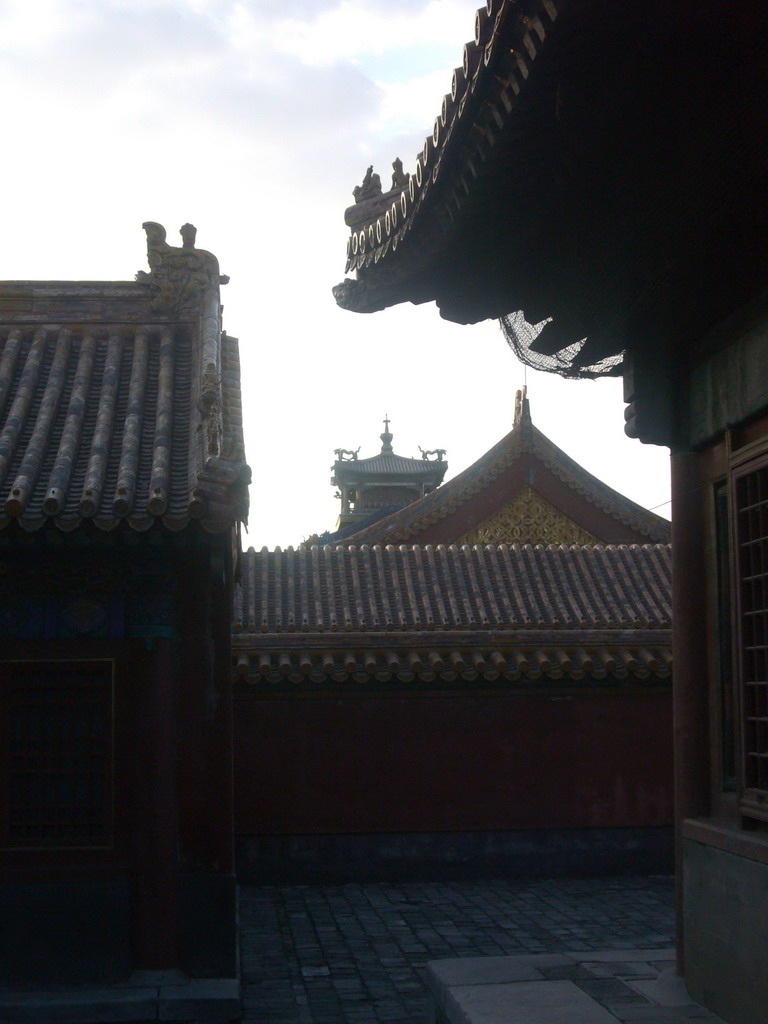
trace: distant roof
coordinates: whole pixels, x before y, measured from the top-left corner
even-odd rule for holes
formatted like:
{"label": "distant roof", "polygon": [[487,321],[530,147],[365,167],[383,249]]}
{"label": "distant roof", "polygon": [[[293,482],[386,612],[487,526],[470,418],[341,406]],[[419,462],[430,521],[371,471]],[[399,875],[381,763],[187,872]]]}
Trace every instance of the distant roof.
{"label": "distant roof", "polygon": [[434,475],[436,466],[447,468],[447,463],[440,463],[401,456],[394,453],[380,453],[372,457],[351,461],[337,462],[334,470],[338,473],[340,469],[359,476],[379,475],[384,476],[412,476],[421,477]]}
{"label": "distant roof", "polygon": [[140,531],[159,521],[174,531],[197,519],[209,530],[222,530],[247,517],[247,485],[251,474],[244,460],[238,341],[221,333],[218,264],[211,254],[195,249],[188,225],[184,248],[167,245],[161,225],[148,224],[150,274],[140,274],[138,282],[1,282],[0,288],[0,529],[16,523],[29,532],[51,523],[67,531],[89,522],[109,531],[124,522]]}
{"label": "distant roof", "polygon": [[[243,559],[242,580],[236,599],[233,629],[237,675],[255,681],[364,677],[423,678],[446,671],[473,678],[599,677],[614,673],[666,678],[670,673],[671,559],[669,545],[571,547],[489,546],[428,546],[340,547],[249,550]],[[347,655],[328,653],[354,648],[358,653]]]}
{"label": "distant roof", "polygon": [[[443,478],[448,466],[447,462],[443,461],[444,450],[422,452],[422,459],[408,458],[394,453],[392,445],[393,435],[389,430],[389,418],[384,418],[385,430],[380,436],[382,443],[381,451],[377,455],[359,460],[356,451],[336,449],[337,458],[333,466],[334,474],[333,483],[342,482],[361,481],[369,477],[386,477],[388,482],[402,476],[433,480],[436,486]],[[436,459],[430,459],[429,455],[435,455]]]}
{"label": "distant roof", "polygon": [[417,538],[420,542],[425,539],[423,534],[438,524],[455,533],[449,541],[458,541],[466,530],[465,511],[475,495],[497,488],[501,474],[528,454],[542,464],[584,504],[601,511],[630,533],[626,536],[610,540],[669,543],[672,525],[668,521],[627,498],[601,481],[573,460],[534,426],[531,420],[528,400],[524,398],[519,419],[513,430],[467,469],[431,493],[384,519],[346,536],[344,543],[405,543]]}

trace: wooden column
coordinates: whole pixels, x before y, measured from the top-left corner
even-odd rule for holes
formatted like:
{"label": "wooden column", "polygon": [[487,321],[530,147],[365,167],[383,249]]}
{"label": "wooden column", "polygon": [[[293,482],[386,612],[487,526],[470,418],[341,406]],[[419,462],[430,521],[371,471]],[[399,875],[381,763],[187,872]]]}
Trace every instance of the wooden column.
{"label": "wooden column", "polygon": [[708,567],[712,564],[708,554],[708,532],[706,526],[707,493],[702,479],[700,455],[692,451],[672,454],[673,620],[674,687],[673,696],[675,775],[675,807],[677,844],[676,873],[678,884],[678,970],[682,973],[683,942],[681,885],[682,857],[681,822],[685,817],[707,815],[710,810],[710,759],[708,681],[707,604]]}
{"label": "wooden column", "polygon": [[232,599],[231,570],[227,563],[229,534],[202,539],[196,552],[179,566],[184,644],[182,654],[182,685],[179,696],[179,782],[178,787],[182,941],[182,956],[186,972],[193,976],[233,977],[236,973],[236,884],[234,874],[234,845],[231,662],[231,617]]}
{"label": "wooden column", "polygon": [[134,663],[133,704],[135,747],[133,777],[132,867],[134,874],[134,966],[139,969],[156,970],[175,968],[180,965],[178,881],[178,816],[176,792],[177,730],[177,669],[176,641],[159,638],[147,642],[149,648]]}

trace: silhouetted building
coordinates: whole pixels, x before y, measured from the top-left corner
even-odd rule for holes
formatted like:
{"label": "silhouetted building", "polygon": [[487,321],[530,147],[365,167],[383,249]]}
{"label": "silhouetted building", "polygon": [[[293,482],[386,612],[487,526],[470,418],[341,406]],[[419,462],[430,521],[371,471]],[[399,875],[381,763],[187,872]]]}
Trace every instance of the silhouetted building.
{"label": "silhouetted building", "polygon": [[447,469],[444,450],[423,451],[420,459],[402,457],[395,453],[392,446],[393,435],[389,430],[389,418],[384,419],[385,430],[381,435],[382,446],[380,454],[359,460],[357,451],[337,449],[331,484],[338,487],[341,507],[337,524],[337,534],[342,536],[352,528],[356,529],[377,518],[384,512],[391,513],[430,493],[441,484]]}
{"label": "silhouetted building", "polygon": [[765,563],[768,553],[768,310],[765,285],[768,250],[767,8],[715,0],[633,0],[584,4],[573,0],[491,1],[477,12],[475,33],[407,183],[399,180],[388,193],[360,193],[345,217],[351,227],[346,270],[357,274],[334,289],[338,302],[349,309],[370,312],[404,301],[435,301],[444,317],[464,324],[500,317],[508,340],[524,362],[570,376],[624,375],[627,434],[672,449],[675,659],[676,791],[680,860],[680,964],[693,997],[735,1024],[762,1024],[768,1004],[768,854],[768,706]]}
{"label": "silhouetted building", "polygon": [[[78,987],[62,996],[61,1019],[95,1019],[89,987],[99,989],[99,1004],[110,1019],[220,1019],[238,1014],[239,995],[234,864],[230,612],[240,524],[247,517],[249,470],[244,460],[238,342],[222,332],[218,263],[210,253],[194,248],[194,229],[185,225],[183,247],[170,247],[160,224],[146,224],[150,272],[131,282],[15,282],[0,284],[0,571],[2,656],[0,660],[0,963],[3,1020],[33,1019],[34,1007],[14,1004],[13,990],[50,989],[41,1012],[56,1015],[56,988]],[[134,977],[134,985],[105,986]]]}

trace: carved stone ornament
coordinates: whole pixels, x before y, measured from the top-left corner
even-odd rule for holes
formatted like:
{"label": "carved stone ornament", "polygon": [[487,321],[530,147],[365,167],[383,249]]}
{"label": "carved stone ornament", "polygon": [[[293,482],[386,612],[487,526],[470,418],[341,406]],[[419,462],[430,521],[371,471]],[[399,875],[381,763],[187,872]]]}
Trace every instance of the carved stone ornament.
{"label": "carved stone ornament", "polygon": [[410,173],[404,172],[402,160],[398,157],[393,162],[392,189],[403,188],[408,185],[410,178]]}
{"label": "carved stone ornament", "polygon": [[245,452],[243,442],[230,436],[225,436],[222,442],[220,452],[220,458],[233,462],[244,462],[245,458]]}
{"label": "carved stone ornament", "polygon": [[360,447],[356,450],[349,450],[340,448],[333,450],[336,456],[338,461],[357,461]]}
{"label": "carved stone ornament", "polygon": [[[443,449],[425,450],[419,447],[423,461],[433,461],[442,462],[447,450]],[[430,456],[435,456],[435,459],[430,459]]]}
{"label": "carved stone ornament", "polygon": [[530,488],[526,487],[509,504],[461,538],[459,543],[476,544],[575,544],[586,545],[599,543],[598,539],[579,526]]}
{"label": "carved stone ornament", "polygon": [[219,455],[221,436],[222,413],[221,390],[221,375],[215,372],[212,366],[208,366],[203,374],[201,382],[201,389],[198,407],[201,413],[205,424],[206,440],[206,451],[209,456]]}
{"label": "carved stone ornament", "polygon": [[155,312],[192,312],[198,308],[205,291],[215,289],[229,281],[228,277],[220,275],[218,261],[214,255],[209,252],[195,248],[196,229],[190,224],[185,224],[180,230],[183,240],[183,247],[174,247],[166,242],[166,229],[158,223],[146,221],[143,226],[147,236],[147,256],[150,272],[138,271],[136,281],[149,284],[152,290],[151,307]]}
{"label": "carved stone ornament", "polygon": [[354,188],[353,193],[356,203],[360,203],[378,196],[382,195],[382,186],[380,176],[372,171],[374,166],[370,165],[367,170],[361,185]]}

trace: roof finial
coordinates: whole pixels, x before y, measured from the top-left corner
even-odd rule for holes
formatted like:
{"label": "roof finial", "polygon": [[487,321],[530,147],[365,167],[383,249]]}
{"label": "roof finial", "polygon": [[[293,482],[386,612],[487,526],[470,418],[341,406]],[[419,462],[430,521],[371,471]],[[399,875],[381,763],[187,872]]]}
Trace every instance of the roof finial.
{"label": "roof finial", "polygon": [[530,421],[530,414],[527,396],[527,385],[525,385],[516,392],[513,425],[513,429],[519,425],[523,420]]}
{"label": "roof finial", "polygon": [[385,430],[380,436],[382,443],[381,453],[393,453],[392,443],[393,436],[389,429],[389,425],[390,421],[388,415],[385,414],[384,422]]}

